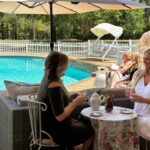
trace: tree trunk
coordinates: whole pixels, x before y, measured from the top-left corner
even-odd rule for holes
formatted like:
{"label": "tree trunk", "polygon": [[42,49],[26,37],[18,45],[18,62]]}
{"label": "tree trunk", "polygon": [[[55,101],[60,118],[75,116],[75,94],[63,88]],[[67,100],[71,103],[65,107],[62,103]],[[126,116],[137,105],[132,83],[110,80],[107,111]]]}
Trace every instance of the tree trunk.
{"label": "tree trunk", "polygon": [[2,22],[1,24],[1,28],[2,40],[4,40],[4,23]]}
{"label": "tree trunk", "polygon": [[9,39],[9,29],[8,22],[6,27],[7,29],[6,28],[7,34],[7,39]]}

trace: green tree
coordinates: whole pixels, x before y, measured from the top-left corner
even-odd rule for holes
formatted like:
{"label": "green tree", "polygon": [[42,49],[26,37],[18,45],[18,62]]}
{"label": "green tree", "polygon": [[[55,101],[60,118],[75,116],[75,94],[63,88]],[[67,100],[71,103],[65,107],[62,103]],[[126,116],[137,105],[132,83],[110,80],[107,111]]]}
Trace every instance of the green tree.
{"label": "green tree", "polygon": [[[142,9],[140,10],[133,10],[115,11],[101,10],[93,12],[80,14],[64,15],[56,15],[54,19],[55,27],[56,27],[57,39],[76,39],[85,40],[93,38],[97,38],[91,33],[90,29],[96,25],[100,23],[105,22],[111,23],[115,25],[121,26],[124,28],[124,32],[122,37],[120,38],[127,39],[139,38],[140,35],[148,29],[149,25],[146,16],[146,12]],[[48,15],[22,15],[4,14],[0,13],[0,38],[19,39],[30,39],[39,40],[37,39],[45,40],[49,40],[50,34],[50,19]],[[104,39],[108,39],[112,38],[109,34],[108,36],[104,36]]]}
{"label": "green tree", "polygon": [[122,16],[120,20],[120,27],[121,25],[124,29],[123,39],[124,38],[129,39],[129,38],[133,39],[135,38],[139,38],[143,32],[146,28],[144,14],[144,10],[142,9],[138,10],[130,10],[122,11]]}

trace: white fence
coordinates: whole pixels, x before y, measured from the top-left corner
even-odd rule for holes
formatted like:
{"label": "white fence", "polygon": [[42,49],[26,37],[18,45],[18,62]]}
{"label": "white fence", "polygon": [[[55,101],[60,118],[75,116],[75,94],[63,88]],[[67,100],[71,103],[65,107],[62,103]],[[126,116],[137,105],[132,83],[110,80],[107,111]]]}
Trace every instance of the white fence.
{"label": "white fence", "polygon": [[[86,42],[58,42],[54,44],[54,50],[57,51],[64,53],[67,55],[71,56],[88,57],[95,57],[99,58],[102,57],[102,56],[108,48],[112,41],[106,41],[100,40],[99,42],[91,41],[90,40]],[[20,41],[0,40],[0,53],[4,52],[9,53],[9,52],[14,53],[31,53],[29,54],[36,53],[50,53],[50,43],[48,42],[38,42],[24,41]],[[111,49],[107,56],[108,57],[118,58],[116,54],[121,51],[130,50],[135,51],[137,50],[136,43],[138,41],[127,40],[129,41],[118,41],[118,45],[114,45]]]}

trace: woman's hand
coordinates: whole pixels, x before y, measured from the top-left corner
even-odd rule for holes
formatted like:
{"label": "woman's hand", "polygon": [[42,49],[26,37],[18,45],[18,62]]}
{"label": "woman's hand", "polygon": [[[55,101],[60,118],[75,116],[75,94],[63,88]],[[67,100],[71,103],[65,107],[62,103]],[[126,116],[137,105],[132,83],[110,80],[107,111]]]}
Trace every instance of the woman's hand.
{"label": "woman's hand", "polygon": [[135,89],[134,88],[130,88],[130,89],[125,90],[125,94],[127,97],[131,97],[130,96],[131,93],[135,93]]}
{"label": "woman's hand", "polygon": [[79,105],[86,101],[87,97],[85,96],[88,94],[84,93],[78,93],[78,95],[75,99],[74,101],[76,105]]}
{"label": "woman's hand", "polygon": [[78,93],[74,93],[70,95],[71,100],[75,99],[79,94]]}
{"label": "woman's hand", "polygon": [[130,100],[134,102],[145,103],[145,99],[143,97],[139,96],[138,95],[134,93],[130,93]]}
{"label": "woman's hand", "polygon": [[116,82],[116,84],[119,84],[125,82],[123,81],[120,81]]}
{"label": "woman's hand", "polygon": [[71,114],[74,109],[79,105],[83,103],[86,99],[86,93],[78,93],[78,96],[72,101],[74,102],[70,102],[70,104],[64,108],[64,112],[61,114],[57,116],[56,115],[56,119],[59,121],[62,121]]}
{"label": "woman's hand", "polygon": [[125,92],[125,96],[128,97],[130,97],[130,92],[131,94],[132,90],[126,90]]}
{"label": "woman's hand", "polygon": [[108,70],[112,71],[113,69],[109,66],[105,68],[109,69]]}

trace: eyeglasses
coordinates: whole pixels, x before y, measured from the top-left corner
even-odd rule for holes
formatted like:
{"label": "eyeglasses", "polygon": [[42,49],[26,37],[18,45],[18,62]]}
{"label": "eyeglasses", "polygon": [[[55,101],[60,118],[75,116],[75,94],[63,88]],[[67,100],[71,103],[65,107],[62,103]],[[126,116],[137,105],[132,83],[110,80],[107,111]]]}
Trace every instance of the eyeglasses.
{"label": "eyeglasses", "polygon": [[143,61],[150,61],[150,57],[143,57]]}

